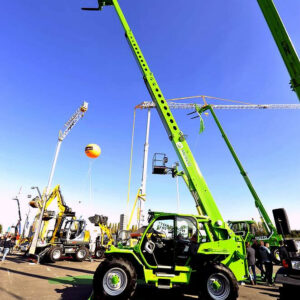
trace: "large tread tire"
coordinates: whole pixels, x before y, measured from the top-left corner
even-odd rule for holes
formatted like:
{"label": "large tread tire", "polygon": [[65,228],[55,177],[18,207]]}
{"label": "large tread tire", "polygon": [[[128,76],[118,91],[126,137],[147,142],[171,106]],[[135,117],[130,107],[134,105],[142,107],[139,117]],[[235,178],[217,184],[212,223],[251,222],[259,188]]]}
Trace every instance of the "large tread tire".
{"label": "large tread tire", "polygon": [[53,263],[60,260],[62,256],[62,249],[59,247],[52,247],[49,251],[47,255],[47,257],[46,259],[48,258],[49,261]]}
{"label": "large tread tire", "polygon": [[82,246],[84,247],[80,247],[76,252],[74,256],[74,259],[79,262],[81,262],[85,260],[88,256],[89,255],[89,251],[86,247]]}
{"label": "large tread tire", "polygon": [[[136,290],[137,282],[137,276],[135,268],[131,262],[121,258],[115,258],[109,259],[107,258],[101,263],[96,270],[94,275],[93,282],[94,300],[108,300],[106,299],[126,300],[130,299],[134,294]],[[115,289],[117,291],[114,295],[114,290],[109,290],[107,282],[112,274],[122,274],[121,278],[120,283],[120,288]]]}
{"label": "large tread tire", "polygon": [[200,279],[200,283],[199,300],[238,300],[238,292],[239,288],[238,283],[232,271],[223,265],[219,264],[215,264],[205,268],[204,272],[201,272]]}
{"label": "large tread tire", "polygon": [[279,293],[280,295],[279,300],[288,300],[295,299],[296,295],[299,295],[300,289],[300,287],[293,286],[284,284],[283,286],[279,288]]}

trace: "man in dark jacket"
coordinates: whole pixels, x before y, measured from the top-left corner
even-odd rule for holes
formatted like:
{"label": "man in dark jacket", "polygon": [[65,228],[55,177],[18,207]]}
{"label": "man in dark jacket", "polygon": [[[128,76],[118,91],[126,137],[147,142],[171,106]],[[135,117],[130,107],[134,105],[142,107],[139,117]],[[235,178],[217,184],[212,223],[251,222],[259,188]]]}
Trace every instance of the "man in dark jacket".
{"label": "man in dark jacket", "polygon": [[[256,284],[256,276],[255,265],[256,261],[255,254],[255,249],[251,247],[249,242],[247,242],[246,245],[247,259],[249,271],[250,281],[252,285]],[[252,275],[251,273],[252,271]]]}
{"label": "man in dark jacket", "polygon": [[259,245],[258,242],[255,238],[253,241],[252,248],[254,248],[255,252],[256,262],[256,267],[260,270],[261,274],[262,281],[264,279],[265,275],[265,273],[261,258],[259,249],[260,249],[261,246],[264,246],[264,242],[262,240]]}
{"label": "man in dark jacket", "polygon": [[288,252],[285,246],[283,241],[280,241],[279,243],[280,247],[279,248],[279,252],[280,260],[283,261],[281,260],[285,259],[289,258]]}
{"label": "man in dark jacket", "polygon": [[269,285],[272,286],[274,285],[272,275],[273,277],[273,265],[272,261],[274,260],[273,256],[269,248],[270,247],[269,243],[266,243],[265,246],[261,246],[260,249],[260,254],[262,259],[262,263],[264,264],[266,272],[266,278]]}

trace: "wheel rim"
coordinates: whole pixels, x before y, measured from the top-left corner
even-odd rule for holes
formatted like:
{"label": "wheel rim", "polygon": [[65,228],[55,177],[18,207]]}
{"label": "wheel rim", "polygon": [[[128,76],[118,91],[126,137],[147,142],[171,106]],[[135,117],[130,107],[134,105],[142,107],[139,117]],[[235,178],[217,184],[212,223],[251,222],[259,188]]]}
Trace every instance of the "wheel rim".
{"label": "wheel rim", "polygon": [[101,250],[97,250],[96,253],[96,257],[101,258],[103,254],[103,251]]}
{"label": "wheel rim", "polygon": [[103,278],[103,287],[106,293],[111,296],[116,296],[121,294],[125,289],[127,285],[128,280],[125,271],[120,268],[113,268],[108,270],[105,274]]}
{"label": "wheel rim", "polygon": [[86,251],[82,249],[83,250],[79,250],[77,254],[77,256],[79,259],[83,259],[86,255]]}
{"label": "wheel rim", "polygon": [[224,274],[220,273],[216,273],[209,276],[209,277],[207,281],[207,289],[210,296],[215,300],[226,300],[230,293],[230,283],[228,279]]}
{"label": "wheel rim", "polygon": [[54,250],[52,256],[54,260],[58,260],[61,256],[61,251],[59,249],[55,249],[57,250]]}

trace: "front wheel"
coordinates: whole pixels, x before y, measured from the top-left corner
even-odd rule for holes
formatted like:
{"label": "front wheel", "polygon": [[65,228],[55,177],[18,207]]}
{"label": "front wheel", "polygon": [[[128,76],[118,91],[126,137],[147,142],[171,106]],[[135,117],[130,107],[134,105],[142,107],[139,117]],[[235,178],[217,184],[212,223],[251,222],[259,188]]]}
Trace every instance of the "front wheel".
{"label": "front wheel", "polygon": [[222,265],[214,265],[207,269],[202,277],[204,278],[199,295],[199,298],[204,300],[236,300],[238,297],[238,284],[236,279],[232,272],[229,269]]}
{"label": "front wheel", "polygon": [[115,258],[111,260],[106,259],[99,265],[94,275],[93,283],[94,295],[94,300],[115,299],[119,299],[126,300],[131,298],[134,294],[136,289],[137,281],[137,277],[135,269],[132,263],[126,260],[119,258]]}
{"label": "front wheel", "polygon": [[84,260],[85,260],[89,253],[89,250],[85,247],[80,247],[76,252],[74,257],[76,261],[81,262]]}
{"label": "front wheel", "polygon": [[62,249],[59,247],[53,247],[49,250],[48,255],[48,257],[50,261],[54,263],[55,262],[60,260],[62,256]]}

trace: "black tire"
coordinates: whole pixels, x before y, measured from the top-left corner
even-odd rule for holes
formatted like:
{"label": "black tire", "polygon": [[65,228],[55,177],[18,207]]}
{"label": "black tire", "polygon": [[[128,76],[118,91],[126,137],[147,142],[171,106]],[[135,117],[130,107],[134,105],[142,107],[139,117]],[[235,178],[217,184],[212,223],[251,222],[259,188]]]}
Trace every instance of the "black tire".
{"label": "black tire", "polygon": [[[134,294],[136,289],[137,283],[137,276],[135,268],[132,263],[128,261],[121,258],[115,258],[111,259],[106,259],[100,264],[96,270],[94,275],[93,282],[94,300],[118,299],[127,300],[131,298]],[[113,280],[117,280],[114,284]]]}
{"label": "black tire", "polygon": [[95,253],[95,257],[98,259],[102,259],[104,257],[105,249],[103,248],[96,248]]}
{"label": "black tire", "polygon": [[201,272],[200,284],[199,299],[204,300],[236,300],[238,297],[238,289],[239,291],[238,283],[232,271],[223,265],[215,264],[204,270],[204,272]]}
{"label": "black tire", "polygon": [[81,262],[85,260],[89,254],[89,250],[86,247],[82,246],[84,247],[80,247],[76,252],[74,256],[74,259],[79,262]]}
{"label": "black tire", "polygon": [[288,285],[284,284],[283,286],[279,288],[279,293],[280,295],[279,300],[288,300],[295,299],[295,295],[299,295],[300,289],[300,287],[292,286],[293,285]]}
{"label": "black tire", "polygon": [[62,256],[62,249],[59,247],[52,247],[49,251],[47,256],[48,256],[49,261],[54,263],[55,262],[60,260]]}

